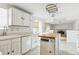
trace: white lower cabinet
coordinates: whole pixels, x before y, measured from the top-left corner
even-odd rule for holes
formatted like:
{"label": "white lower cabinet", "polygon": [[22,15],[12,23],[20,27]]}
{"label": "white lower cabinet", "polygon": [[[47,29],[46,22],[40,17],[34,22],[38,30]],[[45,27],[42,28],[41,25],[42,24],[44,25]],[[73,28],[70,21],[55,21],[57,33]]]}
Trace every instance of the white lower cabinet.
{"label": "white lower cabinet", "polygon": [[29,36],[25,37],[22,37],[22,54],[23,54],[30,50],[31,48],[31,37]]}
{"label": "white lower cabinet", "polygon": [[0,41],[0,51],[2,54],[3,55],[7,55],[11,54],[11,41],[10,40],[6,40],[4,41]]}
{"label": "white lower cabinet", "polygon": [[23,54],[27,52],[31,49],[35,48],[36,47],[40,44],[40,41],[38,37],[34,35],[29,35],[31,36],[23,37],[22,38],[22,54]]}
{"label": "white lower cabinet", "polygon": [[36,36],[25,36],[23,37],[19,38],[21,37],[17,38],[11,39],[0,41],[0,52],[4,55],[18,55],[23,54],[34,48],[40,44],[39,38]]}
{"label": "white lower cabinet", "polygon": [[12,55],[20,55],[21,53],[21,43],[20,38],[15,38],[17,39],[13,39],[12,42],[12,51],[11,49]]}
{"label": "white lower cabinet", "polygon": [[31,40],[32,38],[32,48],[34,48],[40,45],[40,41],[38,36],[36,35],[32,35]]}
{"label": "white lower cabinet", "polygon": [[3,55],[17,55],[21,54],[20,51],[21,53],[21,49],[20,45],[21,47],[20,42],[20,38],[17,38],[8,40],[0,41],[0,51],[2,54]]}

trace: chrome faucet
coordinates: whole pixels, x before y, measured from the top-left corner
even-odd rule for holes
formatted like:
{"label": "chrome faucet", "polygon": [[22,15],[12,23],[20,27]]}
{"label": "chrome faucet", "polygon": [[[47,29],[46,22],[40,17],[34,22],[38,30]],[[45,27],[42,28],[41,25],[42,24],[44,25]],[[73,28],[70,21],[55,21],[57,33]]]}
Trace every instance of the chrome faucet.
{"label": "chrome faucet", "polygon": [[7,26],[4,26],[3,31],[3,36],[7,35]]}

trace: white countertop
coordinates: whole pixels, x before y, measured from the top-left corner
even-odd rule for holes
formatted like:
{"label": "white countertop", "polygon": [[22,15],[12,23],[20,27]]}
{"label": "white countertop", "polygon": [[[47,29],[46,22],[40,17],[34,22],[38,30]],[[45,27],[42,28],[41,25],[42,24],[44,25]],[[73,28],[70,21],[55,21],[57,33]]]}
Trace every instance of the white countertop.
{"label": "white countertop", "polygon": [[20,34],[14,34],[16,35],[12,35],[0,36],[0,40],[6,40],[10,39],[19,38],[25,36],[30,36],[30,34],[22,34],[18,35]]}

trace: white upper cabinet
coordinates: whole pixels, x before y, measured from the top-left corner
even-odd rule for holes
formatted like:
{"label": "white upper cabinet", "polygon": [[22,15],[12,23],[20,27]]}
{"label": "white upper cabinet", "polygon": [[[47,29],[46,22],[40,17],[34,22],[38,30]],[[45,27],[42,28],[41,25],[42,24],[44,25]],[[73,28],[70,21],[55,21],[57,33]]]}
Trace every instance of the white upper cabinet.
{"label": "white upper cabinet", "polygon": [[30,24],[30,17],[32,16],[28,15],[30,14],[24,13],[24,20],[23,25],[26,26],[26,25],[29,26]]}
{"label": "white upper cabinet", "polygon": [[19,10],[15,8],[10,8],[9,11],[9,25],[22,25],[22,19],[21,19],[23,15],[22,11]]}
{"label": "white upper cabinet", "polygon": [[23,12],[17,9],[13,9],[13,17],[12,15],[13,19],[12,21],[13,25],[22,25],[22,22]]}
{"label": "white upper cabinet", "polygon": [[25,26],[29,26],[30,19],[29,15],[30,16],[29,14],[23,11],[16,8],[9,8],[9,25],[18,25]]}

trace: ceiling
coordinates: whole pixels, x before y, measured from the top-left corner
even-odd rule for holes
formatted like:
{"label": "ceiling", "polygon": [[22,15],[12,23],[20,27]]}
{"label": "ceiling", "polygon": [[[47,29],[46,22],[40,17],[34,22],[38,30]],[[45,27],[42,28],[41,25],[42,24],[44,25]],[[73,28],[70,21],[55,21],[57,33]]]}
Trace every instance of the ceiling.
{"label": "ceiling", "polygon": [[12,4],[8,4],[11,5],[21,8],[30,12],[35,16],[40,17],[42,21],[43,21],[53,24],[67,23],[75,22],[74,21],[79,19],[79,4],[77,3],[57,3],[58,11],[58,13],[54,16],[56,17],[53,17],[49,16],[49,15],[45,8],[47,4],[48,6],[48,3],[12,3],[14,4],[10,3]]}

